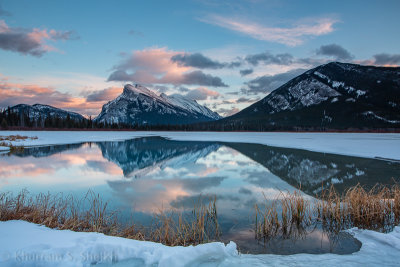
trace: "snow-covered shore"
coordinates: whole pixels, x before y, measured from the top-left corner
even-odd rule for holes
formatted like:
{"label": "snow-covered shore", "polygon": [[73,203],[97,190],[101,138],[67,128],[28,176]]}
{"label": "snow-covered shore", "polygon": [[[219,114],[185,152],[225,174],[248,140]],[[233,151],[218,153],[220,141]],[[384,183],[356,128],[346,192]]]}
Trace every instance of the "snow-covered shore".
{"label": "snow-covered shore", "polygon": [[239,254],[233,241],[226,245],[218,242],[188,247],[170,247],[155,243],[108,236],[98,233],[82,233],[65,230],[56,230],[23,221],[0,222],[0,266],[87,266],[92,264],[126,266],[259,266],[398,266],[398,256],[400,252],[400,227],[396,227],[393,232],[386,234],[365,230],[349,229],[362,244],[360,251],[347,255],[325,254],[299,254],[286,256],[278,255],[261,255]]}
{"label": "snow-covered shore", "polygon": [[[110,141],[123,140],[147,136],[161,136],[175,140],[188,141],[212,141],[233,142],[256,143],[280,147],[303,149],[312,151],[345,155],[373,158],[377,157],[391,159],[400,160],[400,134],[396,133],[298,133],[276,132],[154,132],[89,131],[0,131],[0,135],[14,135],[37,136],[39,139],[12,142],[13,145],[34,146],[77,143],[83,142]],[[0,150],[7,150],[8,148],[0,146]]]}

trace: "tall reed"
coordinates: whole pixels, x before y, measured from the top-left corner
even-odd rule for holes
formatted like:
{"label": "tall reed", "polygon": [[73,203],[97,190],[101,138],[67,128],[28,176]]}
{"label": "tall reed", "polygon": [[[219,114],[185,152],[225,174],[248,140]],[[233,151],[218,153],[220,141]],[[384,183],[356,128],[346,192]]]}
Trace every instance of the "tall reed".
{"label": "tall reed", "polygon": [[108,210],[108,203],[103,201],[99,195],[89,190],[84,198],[78,200],[69,195],[58,194],[54,195],[50,194],[39,194],[33,197],[27,190],[23,190],[16,195],[9,193],[0,193],[0,221],[15,220],[23,220],[44,225],[51,228],[56,228],[61,230],[66,229],[84,232],[98,232],[110,235],[123,237],[140,240],[145,240],[157,242],[172,246],[181,245],[185,246],[198,244],[219,239],[220,232],[218,222],[216,206],[216,198],[211,199],[208,205],[203,204],[201,198],[195,205],[192,211],[189,215],[182,212],[161,210],[154,215],[154,223],[149,227],[138,225],[132,220],[127,224],[122,224],[118,223],[118,212]]}
{"label": "tall reed", "polygon": [[357,185],[348,189],[344,193],[339,194],[332,185],[329,189],[323,189],[317,199],[310,203],[305,196],[302,195],[300,190],[297,190],[292,193],[286,192],[281,194],[272,202],[266,201],[263,207],[255,204],[255,235],[256,239],[268,239],[279,235],[285,238],[289,238],[302,236],[319,225],[321,225],[323,230],[333,233],[353,227],[368,229],[384,232],[391,231],[394,227],[400,223],[400,188],[397,184],[392,186],[387,186],[377,185],[368,191],[360,185]]}

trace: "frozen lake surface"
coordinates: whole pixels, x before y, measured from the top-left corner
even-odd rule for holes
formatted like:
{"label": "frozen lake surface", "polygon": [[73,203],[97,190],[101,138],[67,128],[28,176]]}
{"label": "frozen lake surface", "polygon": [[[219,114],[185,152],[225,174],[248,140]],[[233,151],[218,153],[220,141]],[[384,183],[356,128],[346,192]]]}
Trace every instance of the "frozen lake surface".
{"label": "frozen lake surface", "polygon": [[[228,243],[233,240],[236,244],[227,246],[217,243],[191,248],[176,248],[176,252],[183,250],[193,251],[193,264],[200,259],[195,255],[202,255],[206,260],[202,263],[218,263],[238,265],[248,261],[258,265],[274,259],[274,265],[294,263],[297,259],[325,259],[333,264],[342,256],[336,255],[354,253],[345,257],[349,260],[364,260],[355,255],[365,255],[364,242],[360,252],[360,243],[349,234],[341,234],[340,238],[333,240],[317,228],[301,240],[276,240],[266,246],[255,241],[253,228],[254,218],[254,205],[272,201],[281,192],[292,192],[301,186],[302,194],[311,200],[320,192],[322,183],[325,187],[333,184],[340,192],[359,183],[369,188],[377,183],[392,184],[400,180],[399,143],[399,134],[240,133],[132,132],[16,132],[2,131],[0,135],[18,134],[38,137],[38,139],[14,142],[14,145],[30,146],[21,151],[8,152],[4,150],[0,155],[0,192],[9,191],[16,193],[23,189],[35,194],[44,192],[70,194],[78,198],[84,196],[89,189],[101,195],[102,199],[109,202],[109,208],[121,210],[120,222],[128,222],[133,215],[136,223],[146,225],[151,222],[154,212],[161,208],[190,211],[196,199],[217,196],[218,219],[222,232],[221,241]],[[170,257],[153,258],[139,257],[137,247],[140,242],[127,240],[121,242],[121,247],[128,252],[119,256],[119,264],[170,263],[176,260]],[[0,233],[3,227],[10,227],[9,238],[21,231],[20,227],[46,232],[46,238],[37,240],[24,248],[30,251],[39,244],[54,249],[51,237],[59,232],[21,222],[0,223]],[[118,239],[95,234],[89,237],[105,241],[103,248],[114,247]],[[162,245],[145,242],[143,250],[160,251],[170,251]],[[367,240],[367,236],[380,239],[386,234],[375,235],[367,231],[352,231]],[[95,243],[87,241],[85,249],[101,251]],[[252,254],[270,254],[270,256],[237,255],[237,250]],[[70,238],[86,238],[85,234],[71,233]],[[271,254],[291,254],[312,253],[285,257]],[[387,235],[398,239],[398,232]],[[318,256],[313,256],[322,253],[335,253]],[[68,246],[59,249],[64,253]],[[395,159],[382,160],[375,157]],[[25,245],[15,243],[16,247]]]}
{"label": "frozen lake surface", "polygon": [[15,145],[42,145],[65,144],[87,142],[125,140],[138,137],[153,136],[159,136],[182,141],[219,141],[263,144],[272,146],[303,149],[313,151],[374,158],[379,157],[400,160],[400,133],[298,133],[276,132],[168,132],[154,132],[88,131],[5,131],[0,131],[0,135],[7,135],[16,134],[30,136],[37,136],[39,139],[19,142],[15,142]]}

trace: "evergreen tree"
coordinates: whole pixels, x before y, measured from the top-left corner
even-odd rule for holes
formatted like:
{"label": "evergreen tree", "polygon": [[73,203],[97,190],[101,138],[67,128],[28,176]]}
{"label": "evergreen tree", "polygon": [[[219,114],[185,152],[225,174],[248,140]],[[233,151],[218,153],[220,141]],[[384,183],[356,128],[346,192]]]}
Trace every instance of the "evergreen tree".
{"label": "evergreen tree", "polygon": [[1,128],[3,129],[7,129],[8,127],[8,126],[7,122],[5,118],[3,118],[1,124]]}

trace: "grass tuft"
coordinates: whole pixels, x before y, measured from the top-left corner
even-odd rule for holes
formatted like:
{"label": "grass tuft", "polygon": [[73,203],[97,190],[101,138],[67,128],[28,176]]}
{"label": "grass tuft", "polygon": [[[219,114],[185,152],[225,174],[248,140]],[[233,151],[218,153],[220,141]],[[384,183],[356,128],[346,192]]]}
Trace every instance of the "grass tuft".
{"label": "grass tuft", "polygon": [[194,245],[211,241],[217,240],[220,234],[217,217],[216,206],[216,198],[213,198],[208,205],[204,205],[200,199],[193,209],[190,216],[172,211],[161,211],[154,215],[154,223],[148,228],[136,224],[132,221],[127,225],[118,224],[118,212],[110,212],[108,209],[108,204],[102,200],[99,194],[89,191],[83,199],[77,200],[70,196],[65,196],[62,194],[40,194],[34,197],[27,190],[23,190],[19,194],[15,195],[8,193],[0,193],[0,221],[15,220],[23,220],[62,230],[67,229],[82,232],[98,232],[114,236],[118,236],[132,239],[159,242],[166,245],[174,246],[181,245],[183,246]]}
{"label": "grass tuft", "polygon": [[261,209],[257,204],[255,207],[255,238],[259,240],[262,239],[266,240],[280,235],[284,238],[297,238],[307,233],[307,229],[312,229],[321,224],[322,229],[330,233],[336,233],[342,230],[355,227],[385,232],[391,231],[394,227],[400,223],[400,188],[397,184],[390,187],[376,185],[373,189],[367,190],[360,185],[347,189],[343,194],[339,194],[332,185],[329,189],[323,189],[321,193],[315,201],[311,203],[302,195],[300,189],[290,194],[289,192],[281,193],[273,202],[266,202]]}

